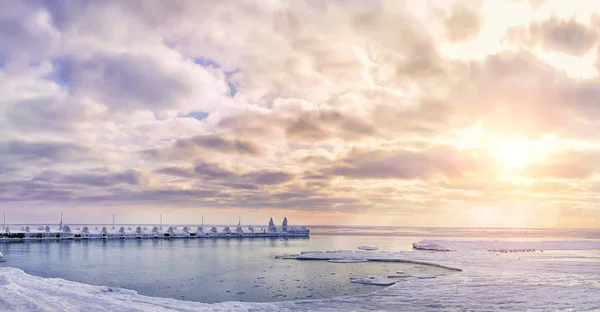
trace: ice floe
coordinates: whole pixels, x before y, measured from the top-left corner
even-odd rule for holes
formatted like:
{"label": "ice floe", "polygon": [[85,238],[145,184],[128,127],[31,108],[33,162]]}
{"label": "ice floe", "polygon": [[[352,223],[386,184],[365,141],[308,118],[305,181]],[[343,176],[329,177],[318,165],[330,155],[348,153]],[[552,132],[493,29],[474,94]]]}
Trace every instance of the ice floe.
{"label": "ice floe", "polygon": [[399,281],[398,280],[379,276],[361,276],[357,277],[350,277],[350,282],[355,283],[384,286],[389,286],[394,284]]}
{"label": "ice floe", "polygon": [[357,248],[361,250],[375,251],[378,250],[378,247],[370,246],[358,246]]}
{"label": "ice floe", "polygon": [[441,245],[436,243],[426,242],[418,242],[412,244],[413,249],[420,250],[439,251],[449,251],[451,250]]}
{"label": "ice floe", "polygon": [[390,252],[379,252],[357,251],[328,251],[324,252],[303,252],[295,258],[298,260],[328,260],[326,261],[335,260],[337,261],[342,260],[362,260],[386,262],[396,262],[418,264],[433,266],[448,269],[454,271],[462,271],[462,269],[431,262],[425,261],[414,260],[406,258],[404,253]]}

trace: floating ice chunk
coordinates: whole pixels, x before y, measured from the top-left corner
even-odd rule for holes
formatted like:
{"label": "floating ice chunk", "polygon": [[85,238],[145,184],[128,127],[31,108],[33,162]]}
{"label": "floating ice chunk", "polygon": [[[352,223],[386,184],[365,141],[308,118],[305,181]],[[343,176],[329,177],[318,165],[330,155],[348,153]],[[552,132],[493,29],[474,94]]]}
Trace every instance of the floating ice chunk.
{"label": "floating ice chunk", "polygon": [[397,280],[379,276],[361,276],[357,277],[350,277],[350,281],[353,283],[356,283],[372,285],[389,286],[394,284],[399,281]]}
{"label": "floating ice chunk", "polygon": [[356,248],[363,250],[370,250],[375,251],[373,250],[378,250],[378,247],[370,246],[359,246]]}
{"label": "floating ice chunk", "polygon": [[390,278],[408,278],[413,276],[410,275],[405,273],[402,273],[398,274],[391,274],[386,277]]}
{"label": "floating ice chunk", "polygon": [[331,259],[333,260],[328,260],[328,262],[335,263],[353,263],[366,262],[369,260],[363,259]]}
{"label": "floating ice chunk", "polygon": [[433,275],[419,275],[414,277],[417,277],[415,278],[422,279],[432,279],[437,277]]}
{"label": "floating ice chunk", "polygon": [[298,255],[296,254],[285,254],[283,255],[276,255],[275,254],[274,259],[296,259]]}
{"label": "floating ice chunk", "polygon": [[440,251],[450,251],[450,249],[435,243],[425,242],[418,242],[412,244],[413,249],[420,250]]}

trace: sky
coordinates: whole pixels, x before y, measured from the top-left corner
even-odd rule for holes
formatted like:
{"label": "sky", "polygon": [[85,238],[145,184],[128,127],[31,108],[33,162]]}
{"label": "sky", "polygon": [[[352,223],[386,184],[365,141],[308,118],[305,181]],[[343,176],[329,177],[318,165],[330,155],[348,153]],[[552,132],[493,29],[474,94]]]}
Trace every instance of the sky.
{"label": "sky", "polygon": [[161,212],[166,223],[194,223],[235,224],[240,216],[243,223],[266,224],[271,216],[279,223],[286,215],[292,224],[514,227],[600,227],[600,92],[599,65],[600,2],[587,0],[433,1],[318,0],[124,1],[8,1],[1,1],[0,29],[0,206],[9,223],[57,222],[63,211],[66,223],[110,223],[114,212],[121,223],[157,223]]}

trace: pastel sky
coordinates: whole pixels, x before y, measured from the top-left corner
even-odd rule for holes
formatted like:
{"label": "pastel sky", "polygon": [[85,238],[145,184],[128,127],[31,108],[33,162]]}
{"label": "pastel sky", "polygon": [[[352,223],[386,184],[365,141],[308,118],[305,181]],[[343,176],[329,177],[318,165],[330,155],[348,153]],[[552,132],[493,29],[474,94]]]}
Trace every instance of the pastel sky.
{"label": "pastel sky", "polygon": [[600,1],[581,0],[441,1],[392,0],[238,1],[120,1],[0,1],[0,205],[11,223],[56,221],[61,211],[68,222],[109,222],[115,212],[120,222],[158,222],[159,212],[171,223],[213,222],[234,224],[240,215],[245,223],[265,224],[272,215],[278,222],[286,215],[292,224],[553,227],[600,227],[600,88],[598,52],[600,33]]}

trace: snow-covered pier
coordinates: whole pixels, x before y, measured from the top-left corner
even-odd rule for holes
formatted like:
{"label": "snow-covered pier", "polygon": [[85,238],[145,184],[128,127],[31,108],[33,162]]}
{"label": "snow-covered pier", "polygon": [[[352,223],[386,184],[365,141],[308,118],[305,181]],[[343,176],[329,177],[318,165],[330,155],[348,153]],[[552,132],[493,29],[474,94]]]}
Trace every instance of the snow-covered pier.
{"label": "snow-covered pier", "polygon": [[290,237],[309,237],[310,230],[304,226],[300,227],[288,227],[287,222],[287,218],[284,219],[281,227],[277,228],[271,218],[268,226],[257,229],[250,225],[244,229],[238,221],[238,226],[232,227],[223,227],[219,228],[215,227],[206,228],[202,225],[196,227],[160,226],[96,226],[92,227],[86,226],[71,226],[67,225],[49,226],[23,226],[18,229],[13,229],[5,225],[5,229],[0,235],[0,242],[19,240],[70,239],[136,239],[169,238],[236,238],[259,237],[279,238]]}

